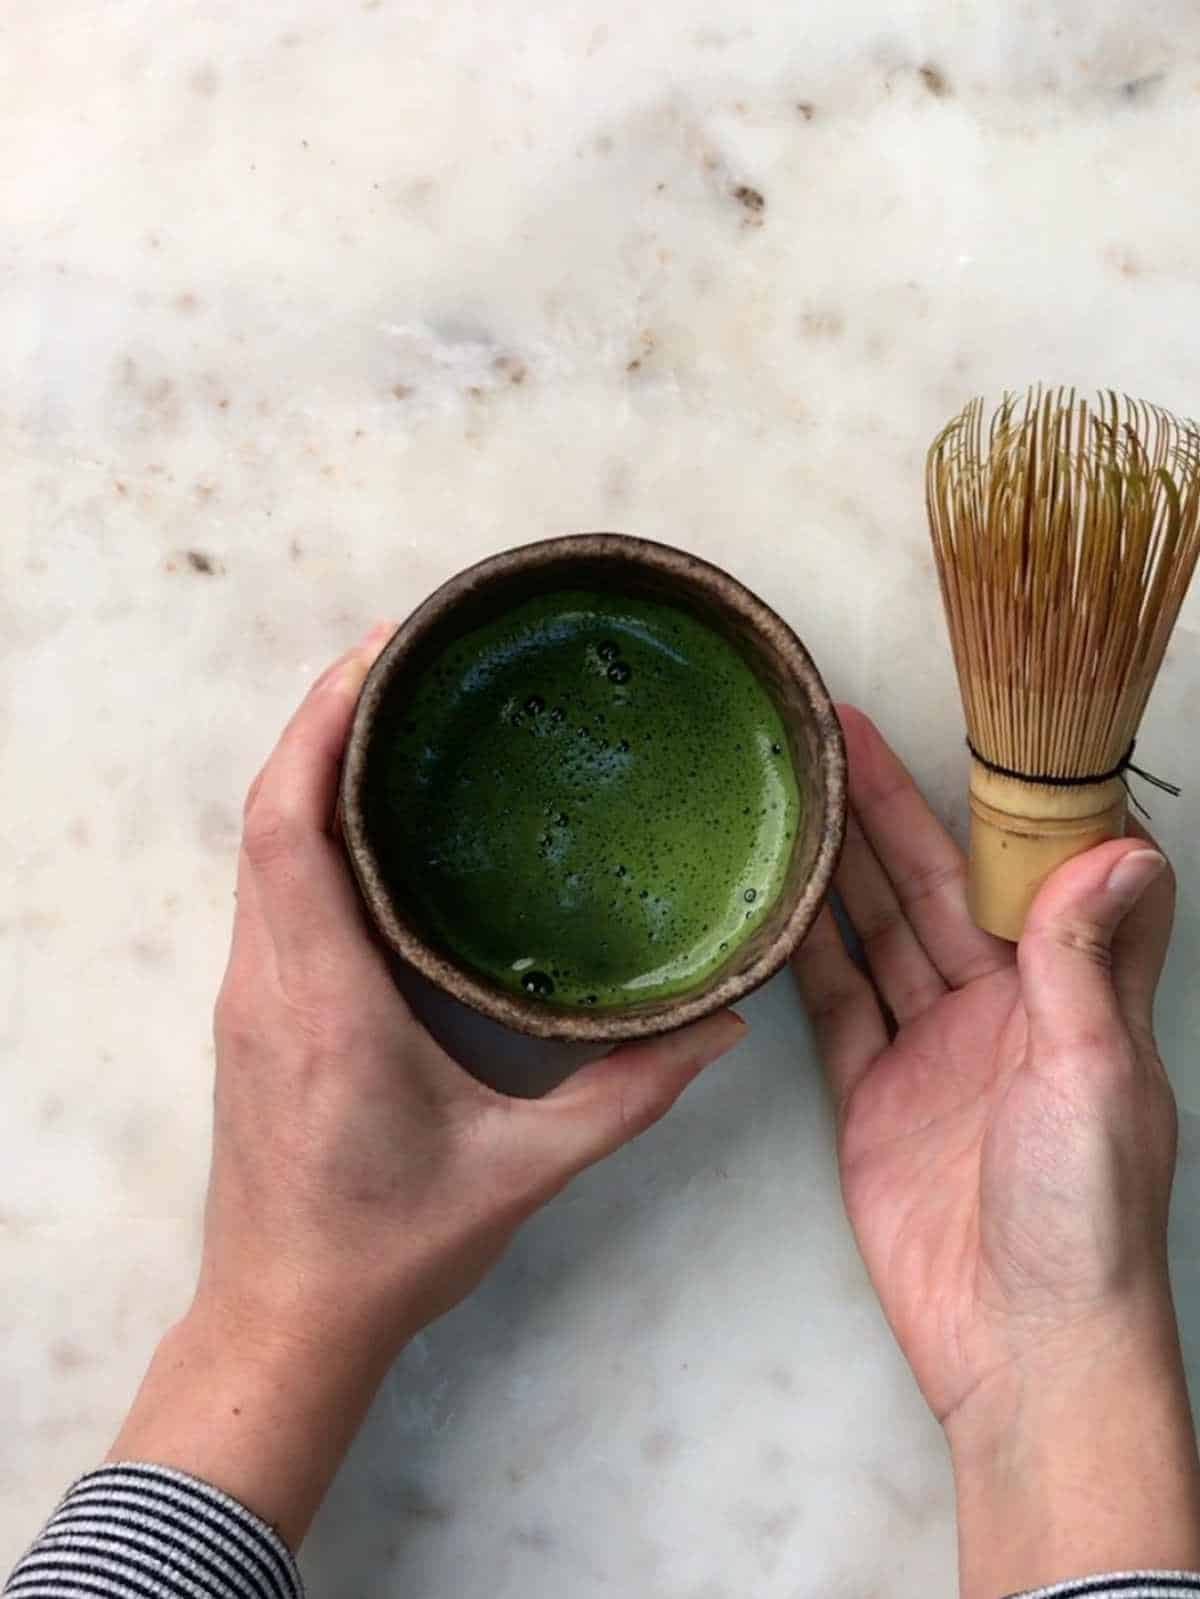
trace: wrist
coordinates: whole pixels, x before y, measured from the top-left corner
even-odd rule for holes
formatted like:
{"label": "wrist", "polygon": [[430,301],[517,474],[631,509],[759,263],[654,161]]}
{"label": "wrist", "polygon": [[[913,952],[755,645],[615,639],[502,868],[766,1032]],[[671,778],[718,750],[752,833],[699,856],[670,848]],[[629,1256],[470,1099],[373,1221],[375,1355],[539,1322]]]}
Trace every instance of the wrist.
{"label": "wrist", "polygon": [[1165,1290],[1043,1339],[1033,1353],[987,1376],[947,1419],[945,1426],[956,1476],[962,1599],[987,1599],[1103,1571],[1200,1567],[1200,1466],[1170,1295]]}
{"label": "wrist", "polygon": [[387,1271],[371,1272],[327,1248],[313,1253],[313,1258],[293,1259],[287,1251],[240,1248],[234,1223],[224,1216],[218,1243],[207,1241],[194,1301],[184,1321],[194,1334],[224,1348],[236,1347],[268,1364],[281,1361],[325,1369],[334,1361],[344,1370],[384,1372],[431,1317],[423,1313],[420,1276],[413,1263],[393,1259]]}
{"label": "wrist", "polygon": [[108,1457],[110,1461],[138,1459],[173,1467],[222,1488],[276,1528],[293,1549],[299,1544],[389,1365],[389,1355],[376,1348],[329,1343],[314,1330],[256,1321],[202,1294],[159,1344],[132,1409]]}
{"label": "wrist", "polygon": [[337,1373],[338,1380],[380,1378],[420,1326],[413,1320],[381,1306],[367,1293],[315,1294],[307,1282],[264,1283],[225,1277],[205,1267],[191,1307],[173,1332],[183,1341],[215,1358],[236,1359],[244,1366],[263,1372],[307,1372],[320,1383]]}

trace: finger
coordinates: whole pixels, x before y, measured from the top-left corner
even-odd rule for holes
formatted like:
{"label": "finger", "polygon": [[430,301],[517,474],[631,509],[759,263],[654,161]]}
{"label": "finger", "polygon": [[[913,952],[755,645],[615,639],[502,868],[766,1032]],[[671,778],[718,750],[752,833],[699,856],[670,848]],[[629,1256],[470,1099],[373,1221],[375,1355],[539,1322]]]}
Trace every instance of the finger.
{"label": "finger", "polygon": [[916,935],[890,881],[879,862],[853,810],[848,817],[845,843],[835,878],[836,887],[859,940],[872,975],[882,997],[900,1026],[912,1020],[947,992],[947,986]]}
{"label": "finger", "polygon": [[229,968],[242,963],[254,970],[264,972],[275,971],[275,954],[273,941],[262,907],[258,884],[244,852],[240,850],[238,858],[235,915],[230,949]]}
{"label": "finger", "polygon": [[1013,963],[1011,947],[976,928],[967,910],[965,857],[925,801],[910,774],[869,719],[854,707],[840,706],[839,711],[848,747],[851,805],[906,918],[939,974],[954,989]]}
{"label": "finger", "polygon": [[733,1012],[723,1011],[685,1028],[657,1038],[621,1046],[607,1056],[591,1062],[541,1100],[528,1103],[527,1129],[540,1129],[562,1170],[575,1174],[642,1134],[662,1118],[701,1071],[727,1052],[749,1032],[745,1023]]}
{"label": "finger", "polygon": [[[1151,885],[1120,924],[1113,941],[1113,972],[1119,1003],[1129,1025],[1144,1034],[1152,1034],[1155,996],[1165,963],[1173,924],[1176,889],[1175,875],[1169,865]],[[1131,819],[1126,832],[1157,850],[1155,839],[1136,819]]]}
{"label": "finger", "polygon": [[1034,1039],[1046,1047],[1051,1062],[1066,1054],[1112,1047],[1128,1035],[1113,978],[1113,944],[1118,927],[1167,866],[1163,856],[1136,838],[1102,845],[1062,866],[1041,890],[1030,913],[1018,951],[1022,994]]}
{"label": "finger", "polygon": [[293,963],[336,943],[352,924],[356,932],[361,929],[361,911],[341,850],[332,835],[339,769],[354,709],[369,667],[385,643],[391,627],[383,624],[319,678],[290,722],[247,799],[242,850],[256,881],[259,901],[283,965]]}
{"label": "finger", "polygon": [[261,800],[268,806],[285,808],[290,817],[316,831],[328,831],[332,825],[340,765],[358,696],[369,669],[395,629],[394,623],[378,623],[353,650],[348,651],[319,676],[290,720],[267,763],[252,786],[247,801],[248,811]]}
{"label": "finger", "polygon": [[888,1043],[886,1024],[871,983],[850,957],[831,910],[825,906],[791,962],[811,1024],[817,1049],[839,1114],[860,1079]]}

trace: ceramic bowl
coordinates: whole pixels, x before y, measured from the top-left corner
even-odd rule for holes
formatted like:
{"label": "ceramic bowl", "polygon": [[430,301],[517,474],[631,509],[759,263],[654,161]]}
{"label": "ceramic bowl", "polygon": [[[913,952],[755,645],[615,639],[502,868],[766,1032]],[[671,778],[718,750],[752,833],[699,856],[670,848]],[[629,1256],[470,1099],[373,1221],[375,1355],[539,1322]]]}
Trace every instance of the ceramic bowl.
{"label": "ceramic bowl", "polygon": [[[659,1033],[684,1025],[741,999],[778,971],[811,927],[830,886],[845,832],[846,758],[841,730],[831,699],[809,654],[792,629],[760,599],[727,572],[677,548],[614,533],[589,533],[533,543],[500,553],[455,575],[435,592],[400,626],[370,671],[357,706],[342,772],[340,802],[343,835],[355,877],[378,934],[395,956],[470,1007],[526,1035],[580,1041],[615,1041]],[[388,881],[367,819],[377,752],[410,684],[428,661],[466,634],[537,594],[569,589],[607,591],[665,603],[692,614],[736,648],[770,694],[788,731],[794,765],[807,801],[783,890],[761,927],[696,989],[621,1009],[569,1009],[504,990],[464,964],[428,934]]]}

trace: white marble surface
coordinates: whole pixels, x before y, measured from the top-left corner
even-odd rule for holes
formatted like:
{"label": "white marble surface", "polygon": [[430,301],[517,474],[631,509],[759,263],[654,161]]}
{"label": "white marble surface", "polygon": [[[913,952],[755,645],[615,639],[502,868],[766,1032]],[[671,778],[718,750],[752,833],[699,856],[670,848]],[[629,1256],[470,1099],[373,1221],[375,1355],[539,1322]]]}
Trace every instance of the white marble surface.
{"label": "white marble surface", "polygon": [[[0,15],[0,874],[0,1418],[0,1566],[13,1559],[61,1485],[104,1449],[157,1333],[184,1301],[196,1255],[208,1125],[210,1002],[224,957],[240,793],[309,676],[379,614],[401,615],[452,569],[510,543],[565,530],[610,526],[675,541],[734,568],[799,627],[836,692],[871,708],[956,824],[962,821],[960,724],[923,527],[920,464],[930,431],[971,393],[1037,378],[1122,386],[1174,407],[1200,409],[1200,20],[1193,0],[983,5],[958,0],[531,4],[529,0],[258,0],[44,0]],[[951,1500],[940,1444],[875,1309],[840,1213],[823,1099],[798,1006],[784,978],[747,1006],[754,1037],[649,1138],[582,1182],[532,1225],[477,1299],[424,1337],[395,1372],[305,1552],[314,1593],[337,1599],[623,1595],[675,1599],[912,1599],[953,1590]],[[1153,806],[1182,874],[1181,922],[1161,1019],[1183,1105],[1200,1112],[1200,743],[1200,594],[1193,595],[1144,730],[1145,759],[1187,785],[1183,801]],[[1200,1135],[1188,1118],[1174,1248],[1190,1352],[1200,1372]],[[475,1046],[499,1070],[522,1071],[521,1048],[478,1031]]]}

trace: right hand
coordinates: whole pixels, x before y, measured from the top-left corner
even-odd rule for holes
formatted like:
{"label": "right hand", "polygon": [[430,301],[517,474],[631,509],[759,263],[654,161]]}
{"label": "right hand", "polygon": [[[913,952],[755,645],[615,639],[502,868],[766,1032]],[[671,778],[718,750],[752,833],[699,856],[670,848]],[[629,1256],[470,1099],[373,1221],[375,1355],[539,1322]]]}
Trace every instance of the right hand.
{"label": "right hand", "polygon": [[[981,1571],[979,1593],[1044,1583],[1101,1566],[1200,1562],[1200,1493],[1166,1265],[1166,1225],[1177,1138],[1173,1096],[1154,1044],[1152,1008],[1172,921],[1172,874],[1146,837],[1110,842],[1063,866],[1038,896],[1019,949],[978,931],[966,911],[964,858],[868,719],[846,710],[853,816],[836,886],[864,948],[869,976],[853,963],[827,910],[795,963],[837,1105],[842,1186],[861,1252],[898,1341],[951,1444],[959,1479],[965,1594]],[[1076,1484],[1107,1472],[1108,1494],[1089,1486],[1093,1511],[1116,1493],[1126,1514],[1084,1518],[1087,1555],[1063,1544],[1076,1518],[1054,1486],[1064,1472]],[[1175,1484],[1163,1488],[1161,1463],[1131,1489],[1138,1440],[1152,1436]],[[1162,1510],[1179,1501],[1176,1531],[1154,1542]],[[1107,1428],[1123,1441],[1119,1454],[1106,1455]],[[1139,1506],[1142,1531],[1124,1531]],[[1047,1535],[1033,1527],[1039,1516],[1054,1523]],[[1037,1547],[1020,1553],[1024,1527]]]}

